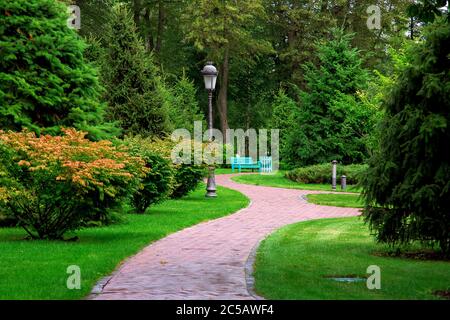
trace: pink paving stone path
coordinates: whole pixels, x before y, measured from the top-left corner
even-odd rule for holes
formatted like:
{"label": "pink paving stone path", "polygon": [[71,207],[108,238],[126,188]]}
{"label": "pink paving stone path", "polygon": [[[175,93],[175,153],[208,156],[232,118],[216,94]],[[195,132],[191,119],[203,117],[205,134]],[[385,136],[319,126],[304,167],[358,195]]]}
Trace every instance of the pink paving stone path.
{"label": "pink paving stone path", "polygon": [[359,209],[319,206],[307,203],[301,196],[318,192],[247,185],[235,183],[230,178],[234,175],[218,175],[216,179],[217,184],[240,191],[252,200],[250,206],[234,214],[194,226],[177,232],[151,244],[122,264],[103,288],[100,294],[91,294],[90,299],[224,299],[254,299],[247,290],[245,275],[245,265],[252,248],[262,239],[280,227],[300,221],[336,217],[345,217],[359,215]]}

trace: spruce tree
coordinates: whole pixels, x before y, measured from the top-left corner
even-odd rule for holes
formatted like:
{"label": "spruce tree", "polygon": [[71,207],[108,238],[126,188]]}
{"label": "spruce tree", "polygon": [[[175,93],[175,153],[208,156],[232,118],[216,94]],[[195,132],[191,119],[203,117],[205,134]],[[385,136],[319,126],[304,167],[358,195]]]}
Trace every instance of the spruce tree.
{"label": "spruce tree", "polygon": [[363,184],[366,203],[364,215],[379,241],[394,245],[403,244],[418,240],[427,243],[438,243],[445,254],[450,256],[450,70],[450,25],[441,19],[427,28],[424,42],[416,45],[410,53],[411,63],[407,65],[397,80],[384,105],[386,113],[380,129],[381,133],[380,150],[370,159],[368,172]]}
{"label": "spruce tree", "polygon": [[102,90],[97,77],[96,70],[83,59],[83,52],[85,45],[75,31],[68,28],[67,23],[68,15],[66,6],[54,0],[18,0],[14,1],[0,0],[0,129],[20,130],[25,127],[38,133],[59,134],[61,126],[72,127],[88,132],[91,139],[107,138],[119,131],[110,124],[103,122],[104,106],[100,101]]}
{"label": "spruce tree", "polygon": [[112,7],[109,23],[103,42],[106,46],[105,53],[101,61],[102,79],[106,89],[105,98],[109,103],[108,116],[111,120],[118,121],[125,134],[151,136],[164,136],[170,129],[168,118],[168,103],[164,88],[152,55],[145,50],[143,42],[139,35],[130,10],[126,4],[120,3]]}
{"label": "spruce tree", "polygon": [[202,112],[200,110],[197,99],[197,92],[193,82],[191,81],[183,74],[171,89],[173,97],[171,104],[171,108],[170,119],[174,126],[174,128],[185,128],[192,132],[194,128],[194,121],[203,121],[204,119]]}
{"label": "spruce tree", "polygon": [[337,134],[346,119],[346,114],[342,112],[336,112],[334,106],[337,98],[342,95],[356,95],[357,91],[367,86],[368,72],[362,67],[363,61],[357,49],[350,46],[353,35],[344,33],[341,29],[333,29],[328,41],[317,44],[318,57],[319,63],[315,65],[311,63],[304,65],[304,75],[307,85],[306,90],[300,94],[300,107],[296,121],[298,127],[288,136],[289,152],[289,162],[298,165],[306,165],[327,162],[334,160],[342,160],[346,162],[353,162],[358,159],[346,158],[344,148],[352,148]]}

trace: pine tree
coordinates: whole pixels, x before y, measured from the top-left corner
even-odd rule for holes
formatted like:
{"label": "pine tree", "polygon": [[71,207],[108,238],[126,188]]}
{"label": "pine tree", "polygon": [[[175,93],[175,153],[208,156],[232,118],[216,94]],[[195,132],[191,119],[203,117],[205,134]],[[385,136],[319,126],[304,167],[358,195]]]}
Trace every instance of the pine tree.
{"label": "pine tree", "polygon": [[146,52],[145,48],[136,28],[131,11],[125,4],[121,3],[114,6],[111,11],[110,22],[103,40],[106,47],[101,63],[102,79],[106,89],[105,98],[109,103],[108,118],[119,122],[125,134],[136,134],[156,136],[163,136],[169,132],[170,128],[168,120],[168,108],[164,85],[159,75],[151,54]]}
{"label": "pine tree", "polygon": [[170,119],[173,124],[175,129],[180,128],[185,128],[192,132],[194,128],[194,121],[203,121],[204,119],[199,107],[196,96],[197,92],[193,82],[191,81],[183,74],[171,90],[173,98],[171,105]]}
{"label": "pine tree", "polygon": [[304,75],[307,85],[306,91],[300,93],[300,109],[298,113],[296,130],[292,130],[288,138],[290,152],[289,161],[294,164],[301,165],[306,165],[331,161],[335,159],[353,163],[354,159],[344,159],[344,148],[351,147],[337,134],[346,118],[344,112],[336,112],[334,106],[337,98],[342,95],[356,95],[357,91],[364,88],[367,83],[368,73],[362,66],[363,61],[358,50],[350,46],[352,35],[346,34],[340,29],[333,29],[330,40],[318,44],[317,49],[319,62],[318,66],[311,63],[304,65]]}
{"label": "pine tree", "polygon": [[425,34],[426,41],[416,45],[410,53],[410,62],[398,78],[384,105],[386,113],[380,129],[381,133],[380,150],[370,159],[368,172],[363,184],[366,207],[364,211],[365,219],[375,233],[378,240],[394,245],[407,243],[418,240],[425,242],[438,243],[445,254],[450,255],[450,71],[450,25],[441,19],[428,28]]}
{"label": "pine tree", "polygon": [[0,129],[20,130],[25,127],[38,133],[59,134],[61,126],[72,127],[89,132],[90,139],[102,139],[118,133],[117,128],[103,121],[103,117],[105,105],[100,102],[102,90],[95,69],[83,59],[84,43],[75,32],[67,27],[68,14],[66,6],[54,0],[20,0],[14,1],[0,0]]}

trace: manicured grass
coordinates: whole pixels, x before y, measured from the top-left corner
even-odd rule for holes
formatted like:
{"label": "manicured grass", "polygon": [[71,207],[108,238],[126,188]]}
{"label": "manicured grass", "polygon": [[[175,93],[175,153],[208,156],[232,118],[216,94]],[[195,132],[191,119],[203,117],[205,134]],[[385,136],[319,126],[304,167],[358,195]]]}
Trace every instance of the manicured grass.
{"label": "manicured grass", "polygon": [[[430,261],[378,256],[372,253],[379,251],[386,251],[387,247],[376,244],[360,218],[350,218],[313,220],[288,226],[279,230],[263,241],[258,251],[255,266],[256,290],[258,294],[270,299],[439,299],[432,294],[435,290],[450,290],[450,261]],[[378,265],[381,269],[381,290],[367,290],[366,282],[342,283],[324,277],[354,275],[367,276],[366,271],[369,265]]]}
{"label": "manicured grass", "polygon": [[[215,170],[215,174],[231,174],[233,173],[231,169],[232,168],[216,168]],[[234,173],[236,173],[235,171]]]}
{"label": "manicured grass", "polygon": [[356,194],[311,194],[306,196],[309,202],[319,205],[329,206],[342,207],[364,208],[364,203],[360,196]]}
{"label": "manicured grass", "polygon": [[[286,178],[283,171],[278,171],[277,173],[271,174],[246,174],[238,176],[232,178],[232,180],[239,183],[264,186],[284,188],[294,189],[309,190],[328,191],[332,191],[331,185],[325,184],[303,184],[295,182]],[[348,185],[346,192],[359,192],[360,190],[357,186]],[[336,191],[340,191],[339,185]]]}
{"label": "manicured grass", "polygon": [[[132,255],[148,244],[169,234],[204,221],[221,217],[234,212],[248,205],[249,200],[239,192],[218,186],[218,199],[205,199],[204,184],[199,189],[183,199],[177,200],[170,200],[151,208],[147,215],[126,215],[126,222],[106,227],[84,229],[75,233],[80,238],[78,242],[46,241],[33,241],[23,240],[26,234],[21,228],[6,228],[0,229],[0,299],[77,299],[82,298],[89,294],[92,288],[99,279],[111,273],[123,259]],[[66,270],[69,265],[78,265],[81,269],[81,290],[68,290],[66,286],[67,277]]]}

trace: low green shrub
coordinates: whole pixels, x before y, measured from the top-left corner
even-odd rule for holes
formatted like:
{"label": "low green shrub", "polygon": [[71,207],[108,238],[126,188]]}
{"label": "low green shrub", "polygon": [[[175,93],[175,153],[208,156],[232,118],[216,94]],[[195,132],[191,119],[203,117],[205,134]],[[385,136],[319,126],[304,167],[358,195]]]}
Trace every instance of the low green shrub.
{"label": "low green shrub", "polygon": [[134,194],[131,202],[137,213],[144,213],[148,207],[165,199],[171,194],[175,184],[174,175],[174,169],[169,160],[165,158],[159,153],[153,150],[153,141],[148,138],[143,138],[139,135],[134,137],[125,139],[124,143],[131,155],[138,156],[145,161],[145,166],[149,169],[142,181],[142,185]]}
{"label": "low green shrub", "polygon": [[175,174],[175,183],[173,191],[171,195],[172,198],[180,198],[188,194],[192,191],[196,189],[199,184],[205,176],[206,172],[205,168],[202,166],[190,165],[182,164],[180,165],[176,165]]}
{"label": "low green shrub", "polygon": [[140,158],[131,156],[123,150],[115,147],[108,141],[91,142],[85,138],[86,133],[70,129],[63,129],[64,136],[55,136],[43,135],[39,137],[29,132],[0,132],[0,211],[15,217],[32,238],[49,239],[62,239],[66,232],[76,229],[92,218],[104,215],[121,205],[126,197],[139,187],[140,180],[148,170]]}
{"label": "low green shrub", "polygon": [[[309,184],[310,183],[324,184],[331,183],[332,169],[332,164],[320,164],[304,167],[298,168],[287,172],[285,176],[289,179],[296,182]],[[341,175],[345,175],[347,180],[347,184],[358,184],[360,179],[367,169],[367,166],[358,164],[350,165],[341,165],[337,164],[337,178],[339,183]]]}
{"label": "low green shrub", "polygon": [[[172,157],[172,153],[177,143],[168,139],[164,140],[154,140],[149,146],[155,153],[159,154],[170,162],[173,169],[174,175],[173,187],[170,196],[172,198],[180,198],[188,194],[192,191],[196,189],[206,175],[205,164],[194,164],[194,152],[191,153],[191,164],[174,163]],[[194,142],[190,140],[190,142],[194,151]],[[201,149],[205,147],[202,143]],[[196,148],[199,148],[198,144]]]}

